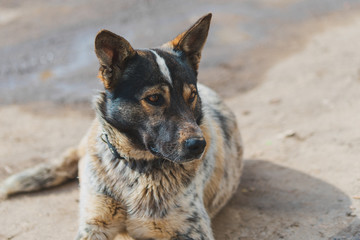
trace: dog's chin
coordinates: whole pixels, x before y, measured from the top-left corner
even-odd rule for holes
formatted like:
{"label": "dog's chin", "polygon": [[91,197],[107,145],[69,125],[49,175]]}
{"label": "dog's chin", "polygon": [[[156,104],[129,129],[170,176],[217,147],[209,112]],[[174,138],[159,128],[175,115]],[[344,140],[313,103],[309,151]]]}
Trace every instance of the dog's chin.
{"label": "dog's chin", "polygon": [[181,163],[185,163],[200,159],[201,158],[182,158],[178,160],[174,160],[173,162],[181,164]]}
{"label": "dog's chin", "polygon": [[199,154],[194,156],[183,157],[179,160],[177,161],[180,163],[189,162],[201,159],[203,157],[204,153],[205,152],[203,152]]}
{"label": "dog's chin", "polygon": [[149,151],[155,156],[159,158],[160,158],[176,163],[180,164],[183,163],[189,162],[200,159],[202,157],[203,153],[202,153],[197,156],[193,156],[189,157],[185,156],[179,156],[174,158],[170,157],[167,156],[161,153],[157,148],[153,147],[149,147]]}

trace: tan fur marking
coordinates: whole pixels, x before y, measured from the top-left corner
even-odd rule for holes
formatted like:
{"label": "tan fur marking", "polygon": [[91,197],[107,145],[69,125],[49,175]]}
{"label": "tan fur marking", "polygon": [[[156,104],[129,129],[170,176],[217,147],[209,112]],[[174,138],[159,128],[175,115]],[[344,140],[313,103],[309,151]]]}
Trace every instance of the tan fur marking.
{"label": "tan fur marking", "polygon": [[110,89],[112,85],[111,86],[111,82],[104,77],[103,72],[102,70],[99,70],[99,72],[97,76],[101,81],[104,85],[104,86],[106,89]]}
{"label": "tan fur marking", "polygon": [[149,115],[152,113],[153,107],[144,99],[143,98],[140,102],[146,113]]}
{"label": "tan fur marking", "polygon": [[184,32],[180,34],[171,41],[167,43],[167,44],[173,48],[174,50],[179,44],[179,43],[182,39],[186,33],[187,32]]}
{"label": "tan fur marking", "polygon": [[196,93],[194,100],[192,101],[194,102],[189,103],[190,97],[191,99],[191,94],[194,92],[196,92],[196,88],[195,86],[191,84],[191,85],[185,83],[183,89],[183,97],[186,103],[190,104],[191,109],[194,110],[195,108],[198,96]]}

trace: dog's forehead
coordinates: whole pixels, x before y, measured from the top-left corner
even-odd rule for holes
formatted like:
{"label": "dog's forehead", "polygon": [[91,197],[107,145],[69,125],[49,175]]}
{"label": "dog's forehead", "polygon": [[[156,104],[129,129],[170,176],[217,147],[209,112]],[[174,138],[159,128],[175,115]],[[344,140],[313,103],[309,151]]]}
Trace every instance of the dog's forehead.
{"label": "dog's forehead", "polygon": [[183,82],[196,84],[196,76],[194,72],[187,64],[182,57],[180,53],[170,51],[166,51],[161,49],[142,49],[137,51],[140,56],[148,61],[150,65],[149,72],[156,82],[160,81],[170,85],[171,87],[175,87],[181,85],[182,87]]}

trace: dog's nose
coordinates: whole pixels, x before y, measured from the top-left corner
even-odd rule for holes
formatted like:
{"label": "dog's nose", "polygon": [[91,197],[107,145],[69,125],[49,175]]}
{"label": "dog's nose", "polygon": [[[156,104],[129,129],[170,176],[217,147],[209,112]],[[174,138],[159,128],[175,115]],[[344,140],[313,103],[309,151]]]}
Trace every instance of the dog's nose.
{"label": "dog's nose", "polygon": [[206,140],[205,142],[204,138],[190,138],[185,141],[185,147],[186,149],[189,153],[190,154],[195,156],[200,154],[203,152],[206,145]]}

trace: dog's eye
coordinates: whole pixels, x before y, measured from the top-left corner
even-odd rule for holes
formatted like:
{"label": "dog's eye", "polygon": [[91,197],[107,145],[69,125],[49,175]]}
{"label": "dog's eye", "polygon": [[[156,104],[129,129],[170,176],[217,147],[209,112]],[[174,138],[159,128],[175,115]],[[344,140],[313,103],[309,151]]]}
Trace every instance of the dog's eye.
{"label": "dog's eye", "polygon": [[189,103],[192,103],[194,101],[197,94],[196,90],[193,90],[191,93],[190,97],[189,98]]}
{"label": "dog's eye", "polygon": [[147,102],[153,105],[157,106],[162,105],[164,100],[162,96],[163,95],[157,94],[152,94],[154,95],[147,96],[145,99]]}

